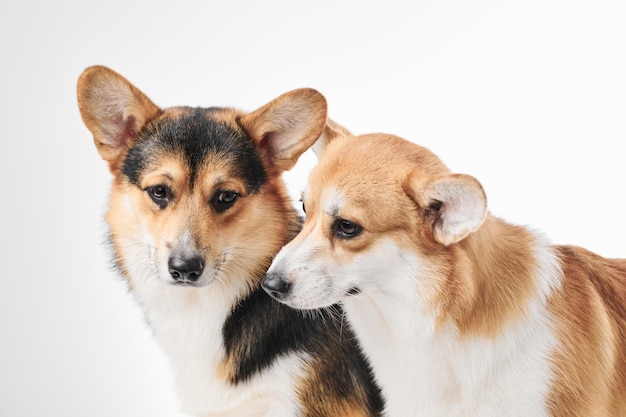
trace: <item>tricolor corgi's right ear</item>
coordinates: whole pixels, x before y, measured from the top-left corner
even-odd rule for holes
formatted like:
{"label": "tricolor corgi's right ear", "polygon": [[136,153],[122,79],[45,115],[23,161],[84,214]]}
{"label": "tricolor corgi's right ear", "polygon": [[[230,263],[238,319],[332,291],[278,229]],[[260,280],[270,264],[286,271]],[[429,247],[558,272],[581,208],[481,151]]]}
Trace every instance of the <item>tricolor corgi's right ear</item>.
{"label": "tricolor corgi's right ear", "polygon": [[120,156],[132,145],[137,135],[147,122],[162,112],[148,97],[123,77],[114,71],[104,66],[93,66],[84,70],[78,79],[77,90],[78,105],[83,122],[93,135],[94,142],[102,158],[108,162],[112,171],[117,170]]}
{"label": "tricolor corgi's right ear", "polygon": [[270,167],[280,172],[291,169],[296,163],[301,154],[308,150],[322,133],[326,119],[327,105],[325,97],[316,90],[309,88],[302,88],[285,93],[258,109],[239,118],[240,125],[256,143],[267,159]]}
{"label": "tricolor corgi's right ear", "polygon": [[350,131],[341,125],[337,123],[329,118],[327,118],[325,126],[321,136],[318,139],[313,146],[312,149],[319,160],[330,142],[338,138],[352,135]]}

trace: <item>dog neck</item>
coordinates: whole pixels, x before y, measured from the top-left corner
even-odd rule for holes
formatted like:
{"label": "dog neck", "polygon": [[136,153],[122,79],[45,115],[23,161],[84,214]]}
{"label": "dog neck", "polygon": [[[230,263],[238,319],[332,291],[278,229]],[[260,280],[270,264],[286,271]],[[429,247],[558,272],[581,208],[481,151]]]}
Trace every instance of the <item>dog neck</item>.
{"label": "dog neck", "polygon": [[[236,303],[250,291],[244,279],[233,280],[233,286],[212,285],[205,288],[185,288],[168,285],[154,279],[143,281],[139,284],[135,284],[133,291],[143,309],[147,321],[171,363],[176,378],[180,380],[178,386],[188,383],[191,375],[198,374],[193,391],[203,392],[197,386],[215,378],[224,379],[220,373],[220,366],[225,356],[222,333],[224,323]],[[207,386],[205,392],[211,392],[211,387]],[[236,282],[240,283],[239,288],[234,287]],[[181,392],[183,398],[186,392]]]}
{"label": "dog neck", "polygon": [[135,286],[133,291],[143,309],[146,318],[167,358],[174,377],[180,403],[183,410],[189,414],[205,413],[209,410],[233,410],[241,403],[246,404],[253,395],[242,387],[237,388],[232,384],[223,334],[225,322],[231,313],[235,305],[246,297],[250,291],[249,284],[242,278],[238,287],[235,283],[229,286],[214,285],[204,288],[184,288],[167,285],[154,279]]}
{"label": "dog neck", "polygon": [[450,247],[448,263],[453,266],[442,274],[441,289],[436,295],[435,304],[439,312],[438,324],[449,322],[453,323],[461,336],[479,335],[487,337],[494,337],[505,327],[522,317],[528,315],[532,300],[538,298],[544,301],[551,289],[551,283],[556,285],[560,279],[558,263],[553,251],[542,237],[523,227],[512,225],[489,215],[482,227],[476,232],[457,244]]}
{"label": "dog neck", "polygon": [[[418,251],[403,250],[402,258],[407,261],[388,266],[388,277],[384,281],[384,287],[368,288],[362,294],[347,299],[347,304],[376,306],[377,311],[394,310],[394,304],[387,301],[391,298],[399,302],[395,306],[407,305],[406,313],[424,322],[426,335],[440,328],[453,326],[458,337],[473,336],[493,338],[504,328],[530,313],[535,301],[543,303],[552,290],[560,285],[561,271],[555,251],[543,237],[523,227],[512,225],[489,215],[481,228],[457,244],[439,248],[423,258]],[[397,328],[397,323],[391,322],[388,327]]]}
{"label": "dog neck", "polygon": [[[393,294],[375,290],[346,298],[345,305],[348,319],[353,326],[372,365],[385,395],[389,397],[388,415],[453,415],[459,411],[449,404],[460,404],[464,407],[485,403],[480,408],[482,415],[498,415],[491,406],[495,402],[520,398],[518,380],[522,378],[538,390],[529,390],[526,404],[531,404],[534,416],[546,416],[543,397],[547,391],[548,369],[545,359],[556,342],[550,328],[545,303],[552,290],[560,284],[560,270],[554,250],[539,236],[523,228],[507,224],[496,218],[489,217],[479,232],[439,254],[436,264],[425,266],[418,254],[404,254],[405,265],[391,266],[391,275],[385,279],[396,283]],[[493,378],[494,392],[489,389],[475,391],[476,381],[484,381]],[[536,363],[536,368],[529,372],[527,363]],[[455,402],[449,402],[450,395],[455,395]],[[512,356],[523,359],[511,361]],[[495,368],[504,370],[494,374]],[[519,412],[525,408],[519,404]]]}

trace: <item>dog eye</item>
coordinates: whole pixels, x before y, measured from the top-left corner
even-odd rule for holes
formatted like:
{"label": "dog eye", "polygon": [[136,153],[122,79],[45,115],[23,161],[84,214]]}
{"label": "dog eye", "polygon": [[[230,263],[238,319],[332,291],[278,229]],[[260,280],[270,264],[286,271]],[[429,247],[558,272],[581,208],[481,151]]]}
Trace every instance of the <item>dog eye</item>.
{"label": "dog eye", "polygon": [[154,202],[162,209],[164,209],[168,205],[172,198],[172,194],[170,190],[167,186],[163,185],[156,185],[147,188],[146,190],[149,196],[152,200]]}
{"label": "dog eye", "polygon": [[337,219],[335,222],[333,227],[335,235],[341,238],[348,239],[356,237],[362,231],[362,227],[357,224],[347,220],[343,219]]}
{"label": "dog eye", "polygon": [[226,210],[231,207],[235,202],[239,196],[237,192],[231,191],[218,191],[211,200],[211,204],[217,212],[221,212]]}

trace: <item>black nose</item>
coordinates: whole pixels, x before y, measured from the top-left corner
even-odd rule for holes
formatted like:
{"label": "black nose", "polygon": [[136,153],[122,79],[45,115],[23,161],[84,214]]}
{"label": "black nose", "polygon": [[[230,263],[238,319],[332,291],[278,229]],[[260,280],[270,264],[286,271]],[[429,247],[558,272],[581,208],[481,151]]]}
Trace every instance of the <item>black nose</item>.
{"label": "black nose", "polygon": [[168,262],[169,271],[173,279],[180,282],[188,281],[196,282],[202,273],[204,265],[203,259],[199,257],[184,258],[178,257],[171,257]]}
{"label": "black nose", "polygon": [[265,291],[275,299],[280,300],[286,295],[287,295],[291,287],[291,283],[284,279],[281,274],[275,273],[269,273],[262,282],[262,286]]}

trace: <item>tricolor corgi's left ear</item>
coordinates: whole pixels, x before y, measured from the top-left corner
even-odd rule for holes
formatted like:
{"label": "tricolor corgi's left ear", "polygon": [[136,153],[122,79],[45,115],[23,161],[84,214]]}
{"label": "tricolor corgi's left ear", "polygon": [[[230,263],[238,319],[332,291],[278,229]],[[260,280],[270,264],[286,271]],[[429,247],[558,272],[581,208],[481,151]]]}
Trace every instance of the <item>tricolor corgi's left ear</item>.
{"label": "tricolor corgi's left ear", "polygon": [[118,73],[104,66],[93,66],[84,70],[78,79],[77,88],[77,96],[80,113],[84,123],[92,133],[95,144],[102,158],[108,162],[112,172],[116,172],[123,156],[136,140],[138,134],[150,120],[158,116],[162,111],[141,91]]}
{"label": "tricolor corgi's left ear", "polygon": [[282,95],[256,110],[243,116],[239,120],[241,126],[265,153],[271,164],[279,171],[289,170],[294,166],[301,154],[311,147],[321,134],[325,124],[327,111],[327,104],[323,95],[314,89],[304,88],[291,91]]}
{"label": "tricolor corgi's left ear", "polygon": [[453,174],[436,177],[425,177],[413,172],[408,179],[405,187],[407,194],[412,197],[423,211],[425,222],[431,226],[434,239],[438,242],[446,246],[459,242],[472,233],[479,229],[487,215],[487,199],[483,188],[479,181],[472,176],[461,174]]}

